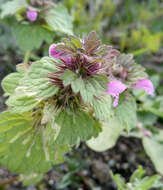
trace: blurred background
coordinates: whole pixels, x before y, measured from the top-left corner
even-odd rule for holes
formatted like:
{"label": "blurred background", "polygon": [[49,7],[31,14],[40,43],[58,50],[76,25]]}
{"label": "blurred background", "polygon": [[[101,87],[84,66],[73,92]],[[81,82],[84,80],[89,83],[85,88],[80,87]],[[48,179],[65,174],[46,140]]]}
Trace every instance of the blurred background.
{"label": "blurred background", "polygon": [[[63,0],[61,1],[53,1],[56,3],[61,3],[67,8],[69,13],[74,17],[73,24],[74,34],[80,37],[87,35],[90,31],[94,30],[97,32],[103,43],[111,45],[122,52],[133,54],[137,62],[146,68],[149,75],[155,86],[158,95],[163,96],[163,0],[76,0]],[[115,173],[121,174],[127,182],[133,172],[139,165],[143,166],[149,176],[156,173],[152,163],[146,155],[142,147],[141,140],[134,138],[128,138],[120,137],[115,147],[103,153],[95,153],[83,144],[77,149],[67,156],[66,162],[62,165],[56,166],[50,171],[46,175],[40,183],[34,186],[21,187],[23,186],[16,181],[15,174],[11,174],[7,169],[0,168],[0,190],[6,189],[9,190],[56,190],[60,189],[69,190],[90,190],[116,190],[116,187],[109,174],[110,169]],[[10,26],[0,21],[0,81],[8,74],[15,71],[15,65],[19,63],[23,62],[25,52],[20,48],[12,34]],[[40,47],[40,48],[33,50],[31,54],[30,61],[38,60],[41,56],[48,55],[48,47],[51,45],[44,41]],[[66,35],[55,32],[53,38],[53,42],[58,42]],[[2,89],[0,89],[0,111],[4,110],[5,107]],[[155,119],[155,125],[162,126],[163,122],[162,116]],[[0,7],[6,0],[0,0]],[[163,107],[161,108],[163,112]]]}

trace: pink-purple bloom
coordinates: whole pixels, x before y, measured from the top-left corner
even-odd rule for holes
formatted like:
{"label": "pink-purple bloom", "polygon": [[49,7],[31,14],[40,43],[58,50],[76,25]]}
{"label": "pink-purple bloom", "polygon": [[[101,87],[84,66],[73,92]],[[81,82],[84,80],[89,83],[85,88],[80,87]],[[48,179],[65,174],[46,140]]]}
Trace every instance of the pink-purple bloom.
{"label": "pink-purple bloom", "polygon": [[147,79],[142,79],[140,80],[132,86],[135,87],[133,88],[145,90],[147,94],[153,95],[154,93],[154,89],[153,85],[151,81]]}
{"label": "pink-purple bloom", "polygon": [[71,62],[71,57],[67,56],[63,56],[62,53],[63,52],[60,52],[55,49],[57,45],[56,44],[52,44],[49,48],[49,56],[51,56],[57,59],[62,59],[63,60],[68,64],[72,63]]}
{"label": "pink-purple bloom", "polygon": [[31,9],[27,10],[26,14],[29,21],[34,22],[37,18],[38,14],[37,11],[33,10],[29,10]]}
{"label": "pink-purple bloom", "polygon": [[117,81],[112,81],[108,84],[107,93],[111,95],[113,97],[115,97],[115,99],[113,103],[113,107],[116,107],[118,104],[119,99],[119,95],[127,89],[127,86],[120,81],[116,80]]}
{"label": "pink-purple bloom", "polygon": [[[127,86],[120,81],[116,80],[117,81],[112,81],[108,84],[108,88],[107,93],[111,95],[113,97],[115,97],[115,99],[113,103],[113,107],[116,107],[118,104],[119,99],[119,95],[124,92],[127,88]],[[135,88],[145,90],[147,94],[153,95],[154,93],[154,89],[153,85],[151,81],[147,79],[142,79],[140,80],[132,86]]]}
{"label": "pink-purple bloom", "polygon": [[56,50],[55,49],[57,45],[56,44],[52,44],[49,48],[49,55],[53,57],[58,59],[62,57],[60,52],[59,52]]}

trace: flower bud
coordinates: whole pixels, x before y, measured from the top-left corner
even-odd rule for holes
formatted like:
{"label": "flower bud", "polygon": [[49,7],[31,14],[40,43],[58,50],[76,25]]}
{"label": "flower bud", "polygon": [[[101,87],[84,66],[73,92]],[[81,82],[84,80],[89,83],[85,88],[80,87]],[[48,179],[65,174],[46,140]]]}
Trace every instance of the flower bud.
{"label": "flower bud", "polygon": [[37,11],[33,10],[27,10],[26,14],[29,21],[34,22],[37,18],[38,15]]}

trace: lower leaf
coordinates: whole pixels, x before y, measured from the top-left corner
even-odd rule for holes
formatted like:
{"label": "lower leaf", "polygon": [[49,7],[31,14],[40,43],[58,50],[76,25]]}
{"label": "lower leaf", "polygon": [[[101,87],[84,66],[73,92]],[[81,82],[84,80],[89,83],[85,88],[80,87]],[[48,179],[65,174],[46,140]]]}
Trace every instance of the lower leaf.
{"label": "lower leaf", "polygon": [[144,137],[143,140],[143,145],[147,154],[151,159],[157,171],[163,175],[163,146],[162,141],[163,143],[163,131],[160,131],[160,133],[150,138],[148,137]]}
{"label": "lower leaf", "polygon": [[94,151],[101,152],[105,151],[111,148],[115,145],[117,140],[121,133],[123,129],[123,128],[119,122],[116,118],[110,118],[108,122],[103,122],[102,128],[102,132],[100,133],[99,133],[98,137],[90,139],[87,143],[88,147],[94,150]]}
{"label": "lower leaf", "polygon": [[59,145],[68,145],[66,144],[73,145],[77,144],[81,141],[85,141],[89,139],[94,136],[95,137],[97,136],[101,129],[101,127],[98,121],[94,120],[88,113],[81,110],[77,110],[74,112],[63,111],[57,115],[55,122],[61,127],[61,128],[59,133],[56,139],[56,144]]}

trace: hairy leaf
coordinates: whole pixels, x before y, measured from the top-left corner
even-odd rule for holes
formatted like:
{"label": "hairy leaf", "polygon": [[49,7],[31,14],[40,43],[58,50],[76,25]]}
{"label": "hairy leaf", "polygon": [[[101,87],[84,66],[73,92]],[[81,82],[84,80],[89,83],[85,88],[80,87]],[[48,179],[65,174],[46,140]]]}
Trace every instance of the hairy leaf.
{"label": "hairy leaf", "polygon": [[115,115],[120,121],[122,126],[124,126],[128,132],[133,128],[136,126],[137,119],[136,116],[136,104],[135,100],[132,96],[128,96],[124,99],[126,100],[121,101],[117,107],[115,109]]}
{"label": "hairy leaf", "polygon": [[31,173],[33,174],[27,175],[20,175],[20,176],[19,180],[24,182],[23,183],[24,186],[28,186],[32,184],[37,184],[40,180],[41,182],[42,177],[43,179],[43,174]]}
{"label": "hairy leaf", "polygon": [[9,97],[9,98],[6,103],[6,104],[13,109],[11,110],[15,112],[13,113],[20,113],[27,112],[31,110],[38,105],[40,101],[36,99],[35,98],[34,96],[30,96],[26,94],[22,94],[24,93],[20,94],[15,94]]}
{"label": "hairy leaf", "polygon": [[0,18],[4,18],[6,16],[15,14],[18,10],[27,6],[27,4],[26,0],[11,0],[13,1],[9,1],[2,5],[2,11],[0,16],[2,17]]}
{"label": "hairy leaf", "polygon": [[88,141],[87,142],[88,147],[94,150],[95,151],[100,152],[105,151],[113,147],[115,144],[123,129],[123,128],[119,122],[116,118],[109,118],[109,121],[107,122],[103,122],[102,125],[102,132],[95,138],[93,138]]}
{"label": "hairy leaf", "polygon": [[101,75],[97,75],[92,77],[88,77],[87,80],[84,80],[76,74],[69,70],[66,70],[64,74],[62,76],[63,84],[66,86],[71,84],[72,90],[76,93],[80,92],[81,95],[84,101],[87,102],[87,103],[92,101],[94,97],[95,96],[99,96],[106,91],[107,84],[108,82],[107,77]]}
{"label": "hairy leaf", "polygon": [[54,35],[53,32],[49,31],[41,26],[42,25],[32,24],[22,24],[18,23],[20,24],[14,24],[12,30],[13,28],[13,33],[17,41],[19,46],[24,50],[26,51],[28,50],[39,49],[41,45],[44,41],[48,43],[52,43]]}
{"label": "hairy leaf", "polygon": [[73,19],[72,16],[69,15],[65,7],[61,5],[58,5],[58,6],[52,9],[48,10],[46,11],[48,12],[46,12],[44,17],[48,25],[51,26],[52,29],[56,31],[62,32],[68,34],[72,34],[73,32],[73,27],[72,23]]}
{"label": "hairy leaf", "polygon": [[25,126],[23,127],[27,126],[28,120],[22,117],[22,115],[11,113],[7,111],[0,114],[0,133],[1,133],[5,132],[17,126],[22,127],[20,126]]}
{"label": "hairy leaf", "polygon": [[159,134],[155,135],[154,136],[149,138],[150,137],[144,137],[143,140],[143,145],[147,154],[151,159],[156,169],[159,173],[163,174],[163,159],[162,161],[163,153],[163,131],[161,130]]}
{"label": "hairy leaf", "polygon": [[54,59],[52,59],[48,57],[45,57],[38,61],[32,64],[28,73],[26,77],[24,78],[21,85],[27,87],[27,91],[31,92],[32,93],[37,97],[46,99],[47,98],[52,96],[56,94],[58,90],[58,87],[50,83],[50,79],[48,78],[48,74],[52,72],[56,72],[57,70]]}
{"label": "hairy leaf", "polygon": [[20,79],[23,77],[22,73],[12,73],[10,74],[4,78],[1,84],[4,91],[5,91],[6,95],[10,95],[14,93],[15,90],[19,84]]}
{"label": "hairy leaf", "polygon": [[93,101],[93,107],[96,118],[100,119],[101,120],[109,120],[109,117],[111,109],[111,98],[110,96],[106,94],[107,95],[104,95],[98,98],[94,98]]}
{"label": "hairy leaf", "polygon": [[56,144],[59,145],[68,145],[66,144],[73,145],[77,144],[81,141],[85,141],[89,139],[94,136],[95,137],[97,136],[100,131],[100,124],[96,121],[87,113],[81,110],[77,110],[74,112],[62,111],[56,118],[55,122],[56,122],[59,127],[60,125],[60,131],[56,139]]}
{"label": "hairy leaf", "polygon": [[[0,157],[1,157],[0,161],[1,165],[6,166],[12,171],[17,173],[21,173],[27,175],[34,173],[40,174],[46,172],[50,169],[52,163],[57,163],[63,160],[63,154],[69,149],[67,145],[55,147],[54,142],[55,132],[50,124],[46,127],[40,123],[39,125],[33,125],[33,121],[31,117],[27,118],[30,120],[24,120],[25,116],[18,114],[8,113],[8,117],[3,123],[3,128],[8,128],[8,118],[11,120],[10,122],[12,126],[6,133],[1,133],[0,148],[5,146],[4,150],[0,152]],[[16,122],[12,120],[13,116],[15,118]],[[1,122],[1,117],[0,120]],[[37,121],[38,123],[38,118]]]}
{"label": "hairy leaf", "polygon": [[66,70],[61,77],[61,78],[63,81],[63,85],[66,86],[71,85],[71,83],[72,83],[78,78],[77,74],[76,74],[69,70]]}

